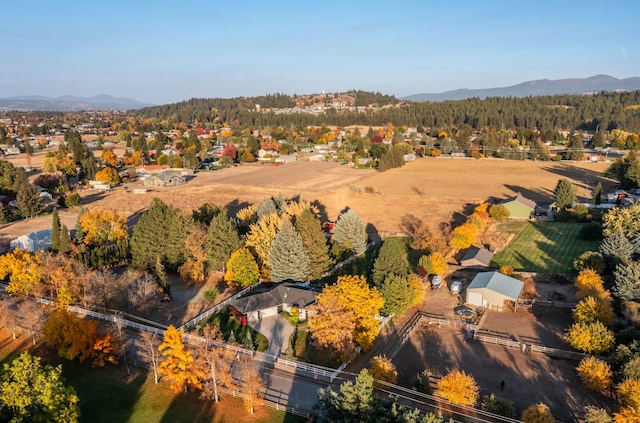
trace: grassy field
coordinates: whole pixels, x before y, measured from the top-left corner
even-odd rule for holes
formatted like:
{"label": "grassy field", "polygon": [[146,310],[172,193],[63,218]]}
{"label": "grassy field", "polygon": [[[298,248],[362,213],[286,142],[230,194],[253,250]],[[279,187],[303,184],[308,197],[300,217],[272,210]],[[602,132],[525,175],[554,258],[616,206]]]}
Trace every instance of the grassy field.
{"label": "grassy field", "polygon": [[588,241],[581,239],[578,235],[582,224],[574,223],[550,222],[520,222],[512,221],[500,225],[497,230],[501,232],[515,233],[515,237],[502,251],[495,255],[494,262],[498,267],[506,265],[511,266],[518,271],[527,271],[545,273],[575,273],[572,261],[585,251],[593,250],[597,251],[600,241]]}

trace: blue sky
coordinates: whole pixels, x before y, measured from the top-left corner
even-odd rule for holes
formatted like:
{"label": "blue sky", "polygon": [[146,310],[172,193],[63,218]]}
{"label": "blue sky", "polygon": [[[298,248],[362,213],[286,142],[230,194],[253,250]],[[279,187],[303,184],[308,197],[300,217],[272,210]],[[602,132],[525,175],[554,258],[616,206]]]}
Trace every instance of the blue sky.
{"label": "blue sky", "polygon": [[486,88],[512,85],[532,79],[556,79],[606,74],[619,78],[640,76],[640,37],[636,28],[640,15],[640,1],[467,1],[443,0],[395,1],[288,1],[145,1],[9,0],[0,6],[0,98],[18,95],[85,96],[105,94],[158,104],[180,101],[194,97],[224,97],[251,96],[272,93],[301,94],[359,89],[403,96],[427,92],[440,92],[461,88]]}

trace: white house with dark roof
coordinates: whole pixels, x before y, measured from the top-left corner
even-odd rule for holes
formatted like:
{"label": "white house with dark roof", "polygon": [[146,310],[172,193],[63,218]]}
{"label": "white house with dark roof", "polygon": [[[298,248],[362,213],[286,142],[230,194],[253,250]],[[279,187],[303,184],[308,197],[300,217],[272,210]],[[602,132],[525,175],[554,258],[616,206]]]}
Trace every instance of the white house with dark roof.
{"label": "white house with dark roof", "polygon": [[249,321],[259,320],[264,317],[276,315],[282,312],[291,312],[293,308],[297,309],[300,321],[307,320],[307,308],[311,305],[315,303],[317,294],[313,291],[297,286],[292,283],[282,283],[269,291],[244,297],[233,301],[229,304],[230,312],[237,318],[245,317]]}
{"label": "white house with dark roof", "polygon": [[516,302],[520,296],[524,285],[523,281],[507,276],[496,271],[492,272],[484,272],[478,273],[467,288],[466,293],[466,303],[475,306],[495,310],[502,311],[506,301]]}

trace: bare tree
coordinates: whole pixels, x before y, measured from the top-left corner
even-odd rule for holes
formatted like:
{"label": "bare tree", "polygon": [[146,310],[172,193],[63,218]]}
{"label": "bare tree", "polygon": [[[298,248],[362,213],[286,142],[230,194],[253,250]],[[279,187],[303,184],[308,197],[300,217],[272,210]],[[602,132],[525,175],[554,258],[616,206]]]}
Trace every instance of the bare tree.
{"label": "bare tree", "polygon": [[245,397],[244,399],[247,410],[250,414],[254,414],[255,407],[261,403],[263,397],[264,383],[259,373],[258,368],[253,364],[251,356],[246,356],[244,360],[241,375],[242,384],[241,389]]}
{"label": "bare tree", "polygon": [[107,270],[100,270],[88,273],[83,279],[85,302],[91,305],[109,308],[115,308],[120,305],[122,292],[122,286],[123,280]]}
{"label": "bare tree", "polygon": [[158,349],[161,341],[159,335],[155,333],[146,331],[141,331],[134,342],[134,344],[141,359],[150,365],[154,373],[154,380],[156,385],[159,381],[158,367],[160,362],[160,353]]}
{"label": "bare tree", "polygon": [[17,310],[19,322],[22,327],[32,338],[33,345],[36,345],[36,339],[42,332],[42,330],[47,320],[48,314],[48,307],[32,299],[25,299],[17,304]]}
{"label": "bare tree", "polygon": [[[212,399],[217,403],[219,399],[218,385],[222,385],[232,389],[236,387],[231,372],[234,360],[234,354],[232,351],[209,342],[203,342],[197,350],[199,365],[203,366],[204,374],[208,376],[203,382],[203,387],[201,397]],[[204,336],[209,339],[222,341],[221,333],[218,325],[214,326],[207,325],[204,329]]]}
{"label": "bare tree", "polygon": [[0,324],[8,328],[12,333],[13,339],[16,339],[21,328],[16,304],[17,302],[15,298],[6,296],[0,300]]}
{"label": "bare tree", "polygon": [[124,330],[125,326],[123,320],[117,316],[116,316],[114,320],[115,334],[117,338],[118,353],[120,357],[122,357],[128,375],[132,375],[128,364],[128,360],[127,356],[129,348],[129,344]]}
{"label": "bare tree", "polygon": [[152,275],[145,273],[140,277],[130,278],[130,282],[126,286],[126,292],[127,306],[131,306],[132,309],[146,316],[152,313],[155,308],[160,304],[162,297],[162,291]]}

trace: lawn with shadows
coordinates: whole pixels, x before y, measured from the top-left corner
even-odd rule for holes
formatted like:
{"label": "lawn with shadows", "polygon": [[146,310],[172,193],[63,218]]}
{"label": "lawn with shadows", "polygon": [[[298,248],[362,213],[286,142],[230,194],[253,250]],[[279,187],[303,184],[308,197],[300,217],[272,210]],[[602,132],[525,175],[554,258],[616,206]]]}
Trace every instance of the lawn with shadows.
{"label": "lawn with shadows", "polygon": [[518,271],[565,274],[575,273],[573,262],[577,257],[586,251],[597,251],[600,243],[599,241],[580,239],[579,232],[584,224],[578,223],[552,222],[519,222],[513,221],[501,224],[497,227],[497,231],[516,234],[513,240],[501,251],[494,256],[493,263],[496,267],[511,266]]}

